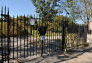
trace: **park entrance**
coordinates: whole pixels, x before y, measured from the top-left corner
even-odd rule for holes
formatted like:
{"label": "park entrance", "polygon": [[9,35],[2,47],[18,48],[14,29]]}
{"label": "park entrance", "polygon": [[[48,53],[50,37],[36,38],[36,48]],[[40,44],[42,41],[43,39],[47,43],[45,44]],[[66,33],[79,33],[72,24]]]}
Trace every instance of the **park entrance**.
{"label": "park entrance", "polygon": [[[25,58],[29,56],[38,55],[42,55],[40,56],[47,55],[55,53],[60,53],[64,51],[67,51],[71,49],[75,49],[81,46],[83,46],[83,45],[85,42],[84,38],[86,37],[82,36],[86,34],[85,33],[82,29],[85,27],[77,25],[76,25],[73,23],[72,22],[70,26],[67,21],[62,21],[62,23],[58,25],[60,26],[55,26],[55,24],[51,22],[46,22],[44,25],[43,23],[41,19],[42,18],[38,18],[35,16],[29,19],[29,17],[25,15],[23,16],[11,17],[9,14],[9,8],[8,10],[5,6],[5,8],[2,7],[0,17],[0,63],[3,63],[7,61],[9,63],[9,60],[14,59]],[[84,32],[84,34],[83,34],[80,32]],[[81,29],[82,31],[79,30]],[[79,42],[80,40],[80,44]]]}

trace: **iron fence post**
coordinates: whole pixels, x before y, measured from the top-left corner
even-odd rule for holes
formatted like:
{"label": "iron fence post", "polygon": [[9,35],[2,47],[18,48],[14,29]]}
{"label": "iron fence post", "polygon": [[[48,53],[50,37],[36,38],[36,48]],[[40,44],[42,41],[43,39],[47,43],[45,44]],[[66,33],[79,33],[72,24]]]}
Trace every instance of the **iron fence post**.
{"label": "iron fence post", "polygon": [[66,34],[68,23],[67,21],[62,21],[62,48],[61,46],[63,53],[65,51],[66,43]]}
{"label": "iron fence post", "polygon": [[62,23],[63,21],[62,26],[62,51],[64,51],[65,47],[65,22],[63,20]]}
{"label": "iron fence post", "polygon": [[41,56],[43,56],[43,40],[40,41],[42,42],[41,49]]}
{"label": "iron fence post", "polygon": [[8,63],[9,63],[9,60],[10,56],[9,58],[10,50],[10,25],[9,14],[9,8],[8,11],[7,16],[8,14],[7,18],[8,24],[7,28],[8,27],[7,31],[8,30],[7,34],[8,32],[8,45],[7,43],[8,51]]}

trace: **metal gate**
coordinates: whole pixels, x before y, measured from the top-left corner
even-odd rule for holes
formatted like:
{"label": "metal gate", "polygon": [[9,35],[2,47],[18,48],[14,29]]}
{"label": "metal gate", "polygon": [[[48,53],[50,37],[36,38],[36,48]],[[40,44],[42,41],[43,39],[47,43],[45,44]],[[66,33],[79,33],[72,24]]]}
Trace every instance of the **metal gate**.
{"label": "metal gate", "polygon": [[[45,24],[41,23],[41,19],[40,18],[36,18],[35,15],[33,18],[29,19],[28,16],[22,16],[18,17],[20,16],[14,17],[15,16],[11,17],[9,14],[9,9],[5,8],[7,7],[3,8],[2,6],[1,13],[0,28],[0,55],[1,63],[3,63],[7,61],[9,63],[9,60],[12,59],[16,59],[24,57],[25,58],[29,56],[38,55],[44,56],[42,55],[46,54],[50,54],[60,52],[61,46],[60,48],[62,38],[61,34],[62,35],[60,31],[62,31],[58,28],[55,29],[55,30],[52,28],[48,29],[47,25],[46,27],[46,22]],[[35,20],[35,24],[33,26],[33,24]],[[49,24],[48,22],[47,24]]]}
{"label": "metal gate", "polygon": [[[42,55],[46,54],[59,53],[66,50],[65,49],[69,50],[67,49],[69,48],[76,47],[78,46],[74,46],[75,42],[77,43],[81,40],[83,42],[81,38],[79,36],[79,31],[78,27],[74,28],[69,25],[67,21],[62,21],[62,22],[59,27],[55,26],[53,23],[49,22],[44,23],[43,24],[42,19],[34,17],[31,17],[29,20],[29,16],[22,16],[18,17],[20,16],[14,17],[15,16],[11,17],[9,14],[9,8],[8,10],[5,6],[5,8],[2,7],[1,11],[0,28],[0,61],[1,61],[0,63],[3,63],[7,61],[9,63],[9,60],[12,59],[25,58],[29,56],[38,55],[44,56]],[[76,32],[73,32],[73,30],[76,30]],[[72,29],[72,30],[70,29],[71,27]],[[76,44],[79,45],[81,44]],[[72,39],[73,38],[75,39]]]}

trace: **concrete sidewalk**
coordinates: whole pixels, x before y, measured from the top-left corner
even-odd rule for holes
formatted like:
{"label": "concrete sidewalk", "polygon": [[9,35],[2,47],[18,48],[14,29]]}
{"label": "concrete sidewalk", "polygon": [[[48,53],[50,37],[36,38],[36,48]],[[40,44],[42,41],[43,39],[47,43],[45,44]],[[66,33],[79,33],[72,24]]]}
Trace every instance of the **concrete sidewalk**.
{"label": "concrete sidewalk", "polygon": [[[30,56],[26,58],[21,58],[16,60],[16,59],[14,63],[19,63],[19,62],[22,62],[22,63],[92,63],[92,46],[82,49],[75,50],[68,54],[62,54],[61,53],[60,54],[59,53],[57,54],[57,53],[53,53],[53,54],[52,53],[48,55],[48,54],[45,54],[43,57],[40,56],[40,54],[36,56],[36,55],[35,56]],[[14,60],[13,61],[14,61]],[[12,62],[13,63],[13,62]]]}

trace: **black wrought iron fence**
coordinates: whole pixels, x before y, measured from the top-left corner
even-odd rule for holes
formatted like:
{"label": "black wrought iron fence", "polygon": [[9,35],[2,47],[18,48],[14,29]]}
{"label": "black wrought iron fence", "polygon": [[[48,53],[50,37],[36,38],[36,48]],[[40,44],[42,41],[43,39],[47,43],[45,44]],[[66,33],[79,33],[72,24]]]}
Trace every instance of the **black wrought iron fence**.
{"label": "black wrought iron fence", "polygon": [[[2,63],[4,63],[4,61],[8,61],[8,63],[9,63],[10,58],[11,59],[16,59],[24,57],[25,58],[29,56],[37,55],[41,55],[41,56],[45,54],[48,54],[57,53],[61,51],[65,51],[65,49],[70,49],[74,47],[74,48],[78,47],[79,44],[83,45],[85,41],[82,41],[87,38],[85,37],[84,39],[84,36],[79,36],[81,35],[85,35],[86,37],[86,32],[82,33],[79,33],[83,31],[80,31],[80,27],[82,27],[82,26],[75,24],[74,23],[70,25],[67,21],[62,21],[62,24],[58,25],[60,26],[55,26],[54,23],[50,22],[46,22],[42,23],[44,22],[39,18],[33,17],[34,18],[29,18],[29,16],[24,16],[26,15],[22,16],[12,17],[9,15],[9,8],[7,11],[6,7],[4,8],[2,8],[1,11],[0,28],[0,55],[1,53],[0,58]],[[85,28],[84,26],[82,29]]]}
{"label": "black wrought iron fence", "polygon": [[88,46],[87,41],[87,28],[88,30],[87,25],[83,25],[75,24],[70,24],[67,29],[68,34],[67,32],[66,35],[67,33],[66,40],[66,45],[67,43],[66,49],[75,49],[82,48],[86,46]]}

